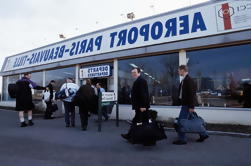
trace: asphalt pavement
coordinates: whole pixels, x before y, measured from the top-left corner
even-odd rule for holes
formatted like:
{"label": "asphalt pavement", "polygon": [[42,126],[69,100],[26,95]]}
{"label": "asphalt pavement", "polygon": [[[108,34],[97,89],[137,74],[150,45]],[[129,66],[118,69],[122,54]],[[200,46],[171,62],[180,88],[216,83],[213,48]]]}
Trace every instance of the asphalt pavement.
{"label": "asphalt pavement", "polygon": [[30,127],[20,128],[18,119],[17,112],[1,110],[0,113],[0,166],[130,166],[190,166],[251,166],[251,160],[250,156],[251,148],[251,139],[227,136],[223,136],[211,135],[209,139],[202,143],[195,142],[198,136],[193,134],[188,135],[189,140],[187,145],[172,145],[172,141],[176,138],[176,133],[168,131],[166,133],[168,137],[167,140],[159,141],[156,146],[150,147],[145,147],[141,145],[131,145],[120,137],[120,133],[126,133],[129,126],[126,122],[121,121],[119,127],[116,128],[115,121],[111,120],[102,124],[102,132],[97,132],[97,125],[93,116],[89,122],[89,126],[87,131],[81,131],[78,114],[75,128],[68,128],[64,127],[64,118],[59,118],[51,120],[46,120],[39,118],[34,119],[35,126]]}

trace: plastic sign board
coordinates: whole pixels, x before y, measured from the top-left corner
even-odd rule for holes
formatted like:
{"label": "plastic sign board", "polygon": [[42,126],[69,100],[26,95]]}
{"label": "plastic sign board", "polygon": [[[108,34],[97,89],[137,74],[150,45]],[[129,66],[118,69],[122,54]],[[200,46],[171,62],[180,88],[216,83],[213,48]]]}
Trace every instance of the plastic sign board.
{"label": "plastic sign board", "polygon": [[111,67],[108,65],[103,65],[101,66],[91,67],[80,69],[80,72],[79,77],[82,78],[89,78],[102,77],[106,77],[111,76]]}
{"label": "plastic sign board", "polygon": [[219,31],[223,31],[228,30],[251,26],[251,1],[247,1],[249,0],[241,2],[237,1],[232,1],[227,3],[223,3],[219,5],[216,6],[217,26]]}
{"label": "plastic sign board", "polygon": [[207,5],[195,7],[190,9],[166,13],[144,19],[137,20],[95,32],[79,36],[29,51],[8,57],[5,62],[2,72],[6,71],[10,71],[41,65],[60,62],[78,58],[82,58],[87,56],[98,55],[102,56],[102,54],[106,53],[135,48],[178,41],[215,35],[237,31],[251,29],[251,21],[250,16],[251,6],[251,2],[247,0],[239,0],[237,1],[222,1]]}
{"label": "plastic sign board", "polygon": [[115,101],[115,93],[113,92],[102,92],[102,102],[108,102]]}

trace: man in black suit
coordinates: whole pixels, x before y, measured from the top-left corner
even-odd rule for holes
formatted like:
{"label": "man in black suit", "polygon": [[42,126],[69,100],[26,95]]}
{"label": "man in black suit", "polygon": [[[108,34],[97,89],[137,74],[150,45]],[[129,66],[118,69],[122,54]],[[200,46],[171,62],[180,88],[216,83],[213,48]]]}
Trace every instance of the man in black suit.
{"label": "man in black suit", "polygon": [[[184,65],[180,65],[178,70],[179,74],[182,78],[182,80],[179,86],[179,100],[182,107],[178,119],[187,119],[190,113],[194,112],[194,109],[196,101],[196,86],[193,80],[188,74],[188,67]],[[186,144],[186,138],[185,133],[178,131],[178,135],[179,139],[178,140],[173,142],[173,144],[180,145]],[[200,138],[196,141],[198,142],[202,142],[209,137],[207,134],[208,133],[198,133],[200,134]]]}
{"label": "man in black suit", "polygon": [[[143,122],[148,120],[148,110],[150,107],[150,102],[149,97],[148,86],[147,82],[141,75],[141,70],[138,68],[136,68],[131,71],[131,73],[133,78],[136,79],[133,85],[131,93],[132,109],[135,110],[135,117],[134,117],[132,122],[135,124],[136,123]],[[130,137],[130,129],[128,133],[129,134],[122,134],[121,136],[126,139],[129,139]]]}
{"label": "man in black suit", "polygon": [[85,131],[87,130],[88,120],[88,112],[92,110],[95,100],[95,92],[91,85],[91,80],[87,79],[86,82],[86,84],[81,86],[78,91],[77,90],[76,96],[78,99],[79,111],[81,122],[81,127],[83,131]]}
{"label": "man in black suit", "polygon": [[[147,110],[150,108],[150,104],[148,88],[147,82],[141,75],[141,70],[138,68],[134,69],[133,69],[131,73],[132,73],[132,77],[136,79],[134,83],[132,88],[131,93],[132,109],[135,110],[135,116],[133,119],[133,123],[137,123],[141,121],[141,120],[145,121],[147,117],[145,117],[146,115]],[[140,117],[141,116],[143,117]],[[141,119],[142,118],[144,119]]]}

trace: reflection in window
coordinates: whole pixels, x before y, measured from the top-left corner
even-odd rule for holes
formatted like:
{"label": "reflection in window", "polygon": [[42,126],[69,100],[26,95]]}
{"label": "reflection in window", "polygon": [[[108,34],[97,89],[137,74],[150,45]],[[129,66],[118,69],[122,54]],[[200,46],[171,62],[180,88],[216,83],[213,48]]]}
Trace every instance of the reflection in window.
{"label": "reflection in window", "polygon": [[7,76],[4,76],[3,79],[2,93],[2,99],[3,101],[7,101],[8,99],[8,92],[7,88],[8,88]]}
{"label": "reflection in window", "polygon": [[35,73],[31,73],[31,80],[37,84],[37,85],[42,86],[43,82],[43,72],[33,72]]}
{"label": "reflection in window", "polygon": [[131,90],[134,80],[131,76],[131,70],[136,67],[140,67],[142,70],[142,76],[147,80],[148,84],[151,101],[151,104],[162,105],[177,105],[178,94],[179,78],[177,71],[179,61],[178,53],[156,56],[139,58],[124,60],[119,61],[118,66],[119,64],[119,86],[118,84],[119,92],[119,102],[122,104],[131,104],[130,98],[130,94]]}
{"label": "reflection in window", "polygon": [[197,84],[197,93],[198,101],[199,105],[204,106],[229,107],[250,107],[251,101],[251,64],[250,66],[251,58],[251,44],[247,44],[245,45],[234,46],[219,48],[211,49],[195,51],[187,52],[188,64],[190,74],[194,79]]}
{"label": "reflection in window", "polygon": [[[35,73],[31,73],[31,80],[37,84],[37,85],[42,86],[43,86],[43,72],[33,72]],[[32,90],[33,92],[33,99],[36,100],[41,100],[43,95],[42,92],[44,91],[40,90]]]}
{"label": "reflection in window", "polygon": [[58,91],[62,85],[64,82],[65,84],[66,78],[71,77],[75,79],[75,67],[73,66],[74,67],[63,68],[52,70],[50,70],[46,71],[45,78],[45,82],[47,86],[51,80],[55,80],[56,81],[55,86],[55,90]]}

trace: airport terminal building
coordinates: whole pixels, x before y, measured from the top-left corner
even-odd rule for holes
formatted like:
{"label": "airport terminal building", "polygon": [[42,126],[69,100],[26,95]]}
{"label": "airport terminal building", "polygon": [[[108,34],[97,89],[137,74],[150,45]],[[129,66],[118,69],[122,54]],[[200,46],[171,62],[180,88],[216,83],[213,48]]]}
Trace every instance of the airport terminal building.
{"label": "airport terminal building", "polygon": [[[130,92],[133,81],[130,71],[135,67],[141,68],[142,74],[148,82],[152,108],[158,111],[160,119],[166,120],[178,116],[180,108],[177,103],[180,78],[177,71],[179,65],[184,64],[189,67],[189,73],[194,79],[197,86],[198,112],[208,123],[225,123],[251,125],[251,109],[246,103],[250,101],[251,71],[251,1],[238,0],[230,1],[211,1],[193,6],[133,21],[111,27],[58,42],[15,55],[7,57],[4,62],[1,72],[3,79],[2,93],[0,105],[5,106],[15,106],[15,101],[8,96],[8,84],[16,82],[26,72],[32,72],[32,80],[38,84],[46,86],[50,80],[56,80],[56,91],[64,82],[67,77],[75,78],[76,83],[80,85],[84,83],[86,79],[92,79],[93,83],[101,82],[107,91],[114,91],[119,102],[120,119],[130,119],[135,112],[131,110],[130,101]],[[34,99],[41,97],[41,91],[34,91]]]}

